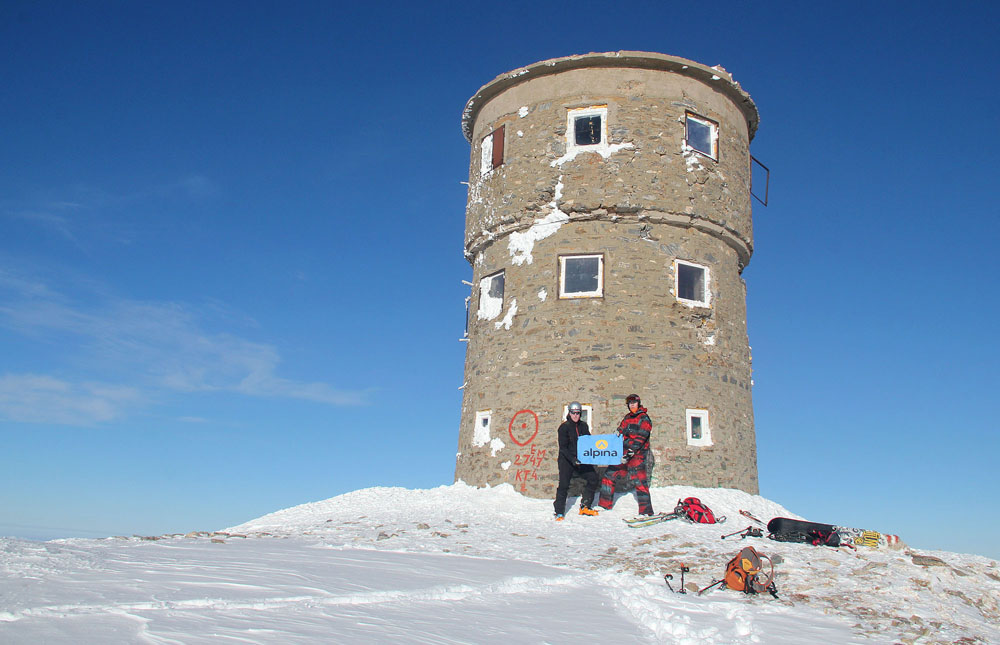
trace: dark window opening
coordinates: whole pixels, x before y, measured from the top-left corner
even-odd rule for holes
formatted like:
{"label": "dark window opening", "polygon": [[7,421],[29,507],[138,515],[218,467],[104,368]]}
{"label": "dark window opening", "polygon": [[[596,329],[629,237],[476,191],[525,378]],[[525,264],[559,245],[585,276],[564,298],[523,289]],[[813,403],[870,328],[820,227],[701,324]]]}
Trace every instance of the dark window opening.
{"label": "dark window opening", "polygon": [[697,416],[691,416],[691,438],[697,440],[702,438],[702,421],[701,417]]}
{"label": "dark window opening", "polygon": [[504,290],[505,276],[504,271],[492,277],[490,284],[488,294],[492,298],[503,298]]}
{"label": "dark window opening", "polygon": [[491,319],[497,316],[501,312],[503,304],[505,275],[504,270],[498,273],[484,278],[480,281],[480,290],[479,305],[477,315],[479,319]]}
{"label": "dark window opening", "polygon": [[492,168],[495,169],[504,163],[504,126],[501,126],[492,133]]}
{"label": "dark window opening", "polygon": [[713,159],[717,159],[717,130],[718,126],[715,122],[687,113],[685,121],[686,128],[685,133],[686,142],[689,147]]}
{"label": "dark window opening", "polygon": [[678,263],[677,266],[678,276],[677,280],[678,284],[678,297],[687,300],[701,302],[705,300],[705,270],[699,267]]}
{"label": "dark window opening", "polygon": [[575,142],[577,146],[591,145],[596,145],[601,143],[601,115],[577,117],[574,121]]}
{"label": "dark window opening", "polygon": [[564,294],[590,293],[598,292],[600,285],[600,257],[596,256],[589,257],[565,258],[564,281]]}

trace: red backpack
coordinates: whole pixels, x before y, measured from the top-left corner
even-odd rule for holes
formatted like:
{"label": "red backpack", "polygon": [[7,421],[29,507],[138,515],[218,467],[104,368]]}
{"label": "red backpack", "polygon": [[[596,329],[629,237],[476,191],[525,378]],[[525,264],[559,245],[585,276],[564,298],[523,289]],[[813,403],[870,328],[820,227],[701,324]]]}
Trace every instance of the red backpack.
{"label": "red backpack", "polygon": [[721,523],[726,520],[725,516],[720,516],[717,518],[713,512],[697,498],[693,497],[689,497],[682,500],[679,500],[674,512],[685,517],[691,522],[707,524]]}

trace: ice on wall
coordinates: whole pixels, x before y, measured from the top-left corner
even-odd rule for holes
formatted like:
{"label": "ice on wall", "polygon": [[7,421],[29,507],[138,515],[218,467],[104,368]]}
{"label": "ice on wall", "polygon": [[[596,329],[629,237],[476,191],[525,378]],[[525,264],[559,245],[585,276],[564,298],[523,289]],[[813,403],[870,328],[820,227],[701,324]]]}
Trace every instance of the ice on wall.
{"label": "ice on wall", "polygon": [[504,442],[499,438],[494,438],[490,441],[491,455],[495,457],[497,453],[505,447]]}
{"label": "ice on wall", "polygon": [[549,166],[553,167],[560,166],[565,163],[574,159],[580,154],[594,152],[600,154],[603,158],[607,159],[613,154],[624,149],[634,148],[634,144],[630,142],[625,142],[618,144],[610,144],[603,140],[600,144],[581,147],[572,147],[561,157],[551,162]]}
{"label": "ice on wall", "polygon": [[523,107],[519,108],[518,114],[520,118],[522,118],[526,117],[529,113],[529,108],[526,106],[521,106]]}
{"label": "ice on wall", "polygon": [[553,200],[544,206],[549,211],[544,217],[535,220],[531,227],[522,232],[515,232],[510,235],[508,241],[508,247],[511,257],[512,263],[516,265],[529,264],[533,262],[532,250],[535,242],[552,235],[565,223],[569,221],[569,216],[558,209],[558,201],[562,195],[562,176],[560,176],[556,186]]}
{"label": "ice on wall", "polygon": [[477,179],[468,184],[468,201],[470,205],[483,203],[483,199],[481,189],[483,177],[483,174]]}
{"label": "ice on wall", "polygon": [[547,296],[547,292],[545,288],[541,288],[538,293],[538,297],[540,301],[545,301]]}
{"label": "ice on wall", "polygon": [[532,251],[535,242],[552,235],[565,223],[569,221],[569,216],[557,209],[535,222],[530,228],[523,232],[515,232],[511,234],[508,244],[513,264],[518,265],[533,263]]}
{"label": "ice on wall", "polygon": [[497,317],[502,311],[503,300],[502,296],[491,296],[489,292],[493,275],[480,280],[480,301],[477,313],[477,318],[481,320],[491,320]]}
{"label": "ice on wall", "polygon": [[506,314],[502,320],[494,323],[497,330],[502,327],[508,331],[511,327],[513,318],[517,311],[517,305],[516,298],[512,298],[511,303]]}
{"label": "ice on wall", "polygon": [[474,433],[472,439],[472,444],[476,447],[482,447],[491,441],[490,434],[490,425],[482,423],[480,418],[477,418],[477,422],[475,426]]}
{"label": "ice on wall", "polygon": [[685,159],[688,172],[693,172],[697,170],[703,170],[704,168],[700,160],[700,154],[686,142],[682,142],[682,153]]}
{"label": "ice on wall", "polygon": [[481,162],[480,173],[481,177],[485,177],[493,170],[492,162],[493,140],[493,135],[492,133],[483,138],[481,148]]}

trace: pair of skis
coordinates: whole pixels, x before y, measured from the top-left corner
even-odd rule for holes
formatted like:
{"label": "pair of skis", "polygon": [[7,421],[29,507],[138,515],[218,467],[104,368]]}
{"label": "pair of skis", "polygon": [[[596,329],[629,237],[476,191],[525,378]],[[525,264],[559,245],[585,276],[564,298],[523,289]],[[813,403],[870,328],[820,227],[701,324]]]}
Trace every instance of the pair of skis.
{"label": "pair of skis", "polygon": [[[657,524],[666,521],[680,518],[685,516],[683,510],[676,510],[670,513],[658,513],[651,515],[640,515],[630,518],[624,518],[623,520],[630,528],[637,528]],[[763,526],[765,523],[746,511],[740,509],[739,513],[759,523]]]}
{"label": "pair of skis", "polygon": [[638,528],[652,525],[671,520],[680,518],[684,514],[675,511],[670,513],[657,513],[650,515],[640,515],[629,518],[623,518],[623,521],[631,528]]}

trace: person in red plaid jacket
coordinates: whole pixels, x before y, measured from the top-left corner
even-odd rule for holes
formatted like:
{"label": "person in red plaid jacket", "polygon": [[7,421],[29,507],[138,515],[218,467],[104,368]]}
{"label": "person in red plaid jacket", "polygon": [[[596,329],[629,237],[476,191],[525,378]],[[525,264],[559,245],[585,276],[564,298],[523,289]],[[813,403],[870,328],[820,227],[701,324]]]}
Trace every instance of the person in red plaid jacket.
{"label": "person in red plaid jacket", "polygon": [[650,515],[654,513],[649,492],[646,462],[652,425],[646,409],[642,407],[640,397],[636,394],[630,394],[626,399],[628,411],[619,425],[617,432],[623,439],[624,460],[623,464],[608,466],[601,481],[599,505],[605,509],[612,509],[616,482],[621,478],[627,476],[634,486],[640,515]]}

